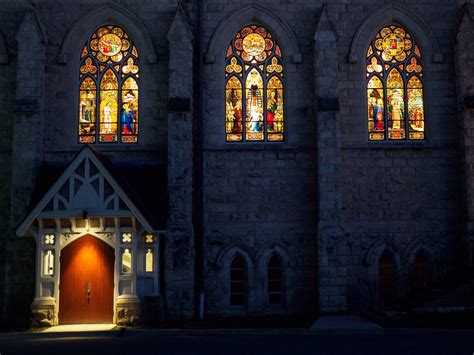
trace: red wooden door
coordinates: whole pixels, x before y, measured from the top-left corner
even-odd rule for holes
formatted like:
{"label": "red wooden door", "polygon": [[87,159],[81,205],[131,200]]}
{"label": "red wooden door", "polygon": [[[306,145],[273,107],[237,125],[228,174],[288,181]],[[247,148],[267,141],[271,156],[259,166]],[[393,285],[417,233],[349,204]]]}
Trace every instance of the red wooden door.
{"label": "red wooden door", "polygon": [[114,249],[101,240],[90,235],[86,235],[71,243],[61,251],[60,265],[59,324],[90,323],[111,323],[113,319],[114,261]]}

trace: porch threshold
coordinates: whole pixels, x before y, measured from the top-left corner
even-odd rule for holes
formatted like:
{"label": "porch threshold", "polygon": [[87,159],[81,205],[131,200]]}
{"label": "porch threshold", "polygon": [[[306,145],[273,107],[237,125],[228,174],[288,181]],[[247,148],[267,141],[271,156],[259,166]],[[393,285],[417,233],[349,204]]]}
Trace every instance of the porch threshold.
{"label": "porch threshold", "polygon": [[50,327],[45,329],[40,332],[44,333],[57,333],[92,332],[108,331],[112,330],[118,326],[112,323],[107,323],[105,324],[81,324],[59,325]]}

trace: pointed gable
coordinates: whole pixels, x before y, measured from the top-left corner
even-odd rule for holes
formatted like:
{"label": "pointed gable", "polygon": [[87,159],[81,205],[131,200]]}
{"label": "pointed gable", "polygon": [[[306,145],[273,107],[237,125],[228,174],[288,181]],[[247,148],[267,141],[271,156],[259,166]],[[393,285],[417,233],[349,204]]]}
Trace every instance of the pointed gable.
{"label": "pointed gable", "polygon": [[89,147],[89,146],[85,146],[49,189],[33,207],[17,229],[17,235],[21,236],[25,234],[35,219],[39,217],[47,218],[64,217],[83,217],[84,213],[89,217],[135,217],[150,234],[154,230],[152,226],[129,196],[112,175],[98,155]]}

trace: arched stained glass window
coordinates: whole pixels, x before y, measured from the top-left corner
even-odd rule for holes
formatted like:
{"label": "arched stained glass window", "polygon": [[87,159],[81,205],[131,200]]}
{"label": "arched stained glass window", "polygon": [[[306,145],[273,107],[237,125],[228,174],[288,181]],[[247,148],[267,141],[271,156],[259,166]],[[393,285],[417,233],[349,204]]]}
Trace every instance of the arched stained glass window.
{"label": "arched stained glass window", "polygon": [[226,140],[230,142],[243,142],[283,141],[284,135],[283,69],[282,54],[279,46],[269,31],[258,25],[250,25],[241,29],[232,40],[227,49],[225,70],[226,82]]}
{"label": "arched stained glass window", "polygon": [[420,50],[414,38],[402,27],[395,25],[390,25],[382,28],[376,35],[369,46],[367,53],[366,73],[367,77],[368,128],[369,140],[375,141],[386,140],[424,140],[424,109],[423,86],[423,70]]}
{"label": "arched stained glass window", "polygon": [[116,142],[129,143],[137,143],[138,135],[138,80],[139,76],[138,51],[128,35],[123,29],[113,25],[106,25],[96,30],[84,45],[80,59],[79,114],[79,143],[112,143]]}

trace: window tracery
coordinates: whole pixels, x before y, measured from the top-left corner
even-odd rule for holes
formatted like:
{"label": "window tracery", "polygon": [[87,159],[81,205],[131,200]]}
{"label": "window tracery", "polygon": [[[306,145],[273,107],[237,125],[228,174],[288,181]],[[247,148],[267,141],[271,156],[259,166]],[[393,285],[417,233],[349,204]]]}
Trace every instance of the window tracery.
{"label": "window tracery", "polygon": [[80,80],[79,93],[79,143],[85,143],[136,143],[138,139],[138,80],[139,76],[138,53],[137,49],[125,31],[119,27],[112,25],[99,27],[85,43],[81,54],[79,76]]}
{"label": "window tracery", "polygon": [[423,81],[423,70],[420,50],[414,38],[403,28],[397,25],[388,25],[379,30],[368,48],[366,69],[367,83],[368,127],[368,136],[370,141],[395,140],[421,140],[425,139]]}
{"label": "window tracery", "polygon": [[231,142],[243,142],[284,141],[283,63],[281,49],[270,32],[260,25],[249,25],[241,29],[232,40],[227,49],[225,70],[226,82],[225,94],[226,98],[226,141]]}

